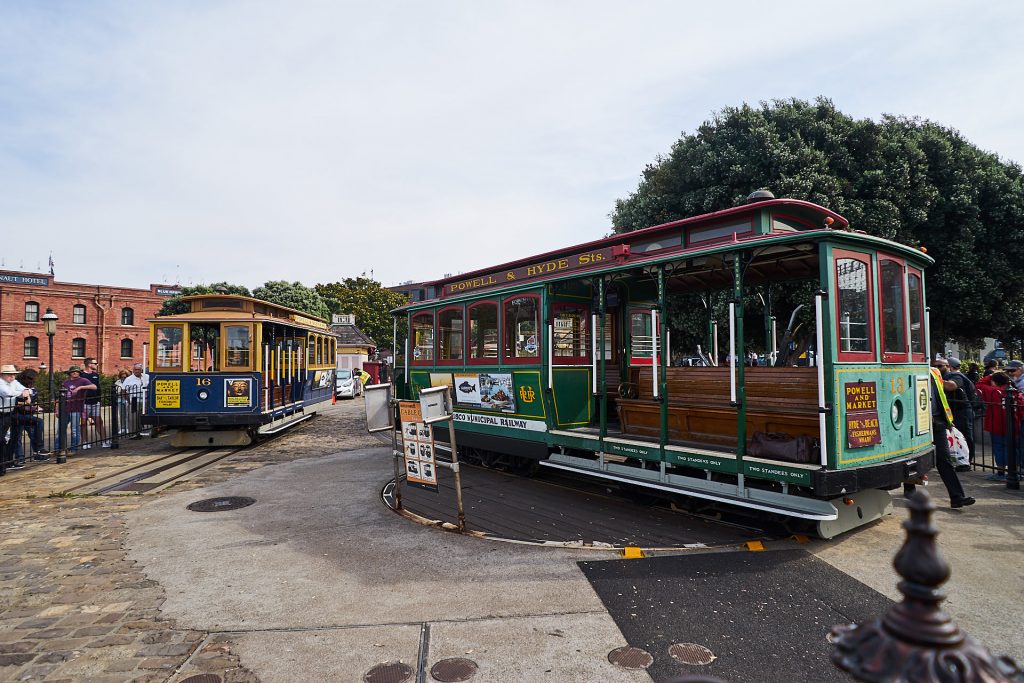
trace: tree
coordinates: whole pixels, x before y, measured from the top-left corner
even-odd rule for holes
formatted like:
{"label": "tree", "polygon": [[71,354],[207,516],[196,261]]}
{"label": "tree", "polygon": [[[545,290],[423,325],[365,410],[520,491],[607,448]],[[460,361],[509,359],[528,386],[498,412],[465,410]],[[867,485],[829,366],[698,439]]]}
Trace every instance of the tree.
{"label": "tree", "polygon": [[209,285],[200,285],[183,287],[180,294],[166,300],[157,314],[159,316],[178,314],[189,312],[189,305],[181,299],[191,295],[221,293],[251,296],[250,291],[246,287],[225,282],[220,282]]}
{"label": "tree", "polygon": [[[355,315],[357,327],[373,339],[381,346],[390,346],[394,331],[391,311],[408,303],[405,296],[382,287],[379,282],[363,277],[347,278],[340,282],[316,285],[316,290],[336,312]],[[398,342],[404,341],[406,332],[404,321],[399,319]]]}
{"label": "tree", "polygon": [[855,229],[925,248],[937,261],[928,274],[928,293],[931,310],[932,339],[937,343],[949,338],[971,341],[984,330],[1002,338],[1024,337],[1022,317],[1007,314],[1024,309],[1024,278],[1020,274],[1024,245],[1024,183],[1020,167],[974,147],[956,131],[919,118],[884,116],[880,122],[854,119],[839,112],[829,100],[820,97],[812,103],[795,99],[724,109],[692,134],[684,134],[667,154],[645,168],[639,187],[628,198],[617,200],[611,216],[618,233],[741,204],[752,190],[767,186],[777,196],[813,201],[843,214]]}
{"label": "tree", "polygon": [[254,290],[252,296],[273,303],[295,309],[311,315],[329,320],[330,316],[330,311],[327,304],[317,291],[303,285],[298,281],[291,283],[284,281],[268,281],[262,286]]}

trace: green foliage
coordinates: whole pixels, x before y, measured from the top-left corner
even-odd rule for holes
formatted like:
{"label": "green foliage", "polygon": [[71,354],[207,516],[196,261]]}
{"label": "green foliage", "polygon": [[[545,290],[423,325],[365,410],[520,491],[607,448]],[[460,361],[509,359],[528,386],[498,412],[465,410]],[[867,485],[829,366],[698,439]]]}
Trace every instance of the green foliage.
{"label": "green foliage", "polygon": [[189,312],[189,305],[181,299],[189,295],[222,293],[252,296],[251,292],[246,287],[225,282],[220,282],[209,285],[200,285],[183,287],[180,294],[165,301],[157,316],[180,314]]}
{"label": "green foliage", "polygon": [[316,290],[303,285],[298,281],[291,283],[284,281],[268,281],[262,286],[254,290],[252,295],[257,298],[301,311],[311,315],[330,321],[330,311],[327,304]]}
{"label": "green foliage", "polygon": [[[393,335],[393,318],[389,312],[406,304],[407,300],[403,295],[384,288],[376,281],[363,277],[347,278],[340,282],[316,285],[316,291],[327,301],[334,312],[355,315],[357,327],[370,337],[381,347],[391,347]],[[404,321],[400,320],[398,333],[399,347],[404,340],[406,333]]]}
{"label": "green foliage", "polygon": [[944,339],[973,340],[985,334],[1007,339],[1024,337],[1024,282],[1019,269],[1024,253],[1024,183],[1020,167],[981,150],[963,139],[957,131],[917,118],[886,116],[879,122],[854,119],[838,111],[829,99],[819,98],[812,103],[794,99],[724,109],[692,134],[684,134],[668,152],[646,168],[638,188],[627,198],[618,200],[611,215],[618,233],[742,204],[751,191],[766,186],[778,197],[801,199],[824,205],[845,216],[853,228],[916,246],[925,246],[937,264],[928,273],[927,291],[931,310],[932,339],[938,344]]}

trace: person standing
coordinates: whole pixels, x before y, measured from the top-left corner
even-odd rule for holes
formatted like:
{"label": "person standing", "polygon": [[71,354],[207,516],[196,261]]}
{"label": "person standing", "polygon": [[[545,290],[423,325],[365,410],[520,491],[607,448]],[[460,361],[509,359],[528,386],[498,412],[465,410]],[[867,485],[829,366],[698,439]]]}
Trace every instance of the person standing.
{"label": "person standing", "polygon": [[[956,388],[951,392],[947,392],[946,397],[953,414],[954,425],[964,436],[969,452],[969,461],[973,464],[975,459],[974,420],[973,400],[976,394],[976,389],[974,383],[960,371],[961,363],[959,359],[951,356],[946,361],[937,361],[936,365],[942,373],[943,379],[954,382]],[[957,466],[957,471],[970,471],[970,465]]]}
{"label": "person standing", "polygon": [[979,367],[977,363],[971,362],[968,367],[969,368],[967,373],[965,373],[967,377],[972,383],[977,384],[981,377]]}
{"label": "person standing", "polygon": [[984,362],[984,371],[983,376],[989,376],[995,372],[999,370],[999,365],[997,361],[993,359]]}
{"label": "person standing", "polygon": [[124,380],[132,374],[122,368],[118,373],[118,378],[114,383],[115,393],[117,397],[118,423],[118,431],[119,435],[124,435],[127,433],[128,421],[128,398],[126,393],[123,389]]}
{"label": "person standing", "polygon": [[58,438],[63,440],[66,435],[66,427],[70,424],[71,432],[70,452],[77,451],[81,437],[80,427],[83,421],[85,396],[85,392],[96,389],[96,385],[82,377],[82,369],[76,365],[71,365],[68,371],[69,377],[62,385],[62,391],[64,398],[63,412],[61,414]]}
{"label": "person standing", "polygon": [[[102,416],[100,393],[101,380],[98,371],[98,364],[96,358],[85,358],[85,369],[80,376],[92,383],[95,387],[87,391],[84,398],[83,426],[87,425],[88,420],[92,419],[98,439],[103,448],[111,448],[111,442],[107,438]],[[86,437],[83,449],[91,448],[91,441]]]}
{"label": "person standing", "polygon": [[17,432],[14,422],[14,416],[16,407],[27,402],[32,393],[16,380],[17,368],[11,364],[5,364],[0,367],[0,475],[4,474],[7,469],[19,469],[24,467],[24,462],[19,463],[13,462],[16,443],[15,437]]}
{"label": "person standing", "polygon": [[951,381],[943,379],[940,369],[936,366],[944,361],[939,360],[930,370],[932,379],[931,399],[933,442],[935,449],[935,463],[950,498],[952,508],[959,508],[972,505],[977,501],[972,497],[966,496],[951,459],[947,431],[953,424],[953,414],[946,399],[946,392],[955,391],[957,385]]}
{"label": "person standing", "polygon": [[149,376],[145,373],[142,363],[135,363],[132,369],[132,374],[123,380],[121,391],[128,404],[129,418],[127,423],[128,431],[133,433],[132,440],[141,438],[147,433],[141,432],[141,419],[146,402],[146,394],[149,383]]}
{"label": "person standing", "polygon": [[1018,390],[1024,390],[1024,362],[1017,360],[1012,360],[1007,363],[1005,370],[1008,377],[1013,383]]}
{"label": "person standing", "polygon": [[[987,406],[984,417],[984,430],[990,434],[993,454],[996,467],[996,472],[985,478],[990,481],[1006,481],[1007,449],[1007,434],[1010,427],[1004,404],[1005,397],[1009,380],[1005,373],[997,371],[981,379],[977,385],[977,389],[982,393],[983,399]],[[1013,392],[1018,411],[1024,410],[1024,399],[1019,392]]]}

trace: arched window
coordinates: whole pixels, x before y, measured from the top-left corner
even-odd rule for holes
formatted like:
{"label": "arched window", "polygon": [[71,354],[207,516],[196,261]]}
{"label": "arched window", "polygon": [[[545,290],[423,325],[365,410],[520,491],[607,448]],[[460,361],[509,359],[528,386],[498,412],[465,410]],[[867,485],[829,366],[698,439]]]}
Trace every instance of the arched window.
{"label": "arched window", "polygon": [[536,362],[540,354],[540,341],[538,323],[540,298],[533,295],[520,295],[505,299],[503,308],[504,318],[504,360],[509,363]]}
{"label": "arched window", "polygon": [[432,364],[434,359],[434,318],[432,312],[423,312],[412,315],[412,351],[414,364]]}
{"label": "arched window", "polygon": [[32,301],[30,301],[25,303],[25,321],[30,322],[39,322],[39,303]]}
{"label": "arched window", "polygon": [[134,310],[129,307],[123,307],[121,311],[121,324],[124,326],[134,326]]}
{"label": "arched window", "polygon": [[124,338],[121,342],[120,348],[121,350],[120,354],[121,358],[133,358],[133,340],[129,338]]}
{"label": "arched window", "polygon": [[84,358],[86,351],[86,340],[83,338],[76,338],[72,340],[71,353],[72,358]]}
{"label": "arched window", "polygon": [[24,349],[23,356],[27,358],[34,358],[38,357],[38,351],[39,347],[38,342],[38,337],[30,336],[24,338]]}
{"label": "arched window", "polygon": [[86,306],[78,304],[73,307],[73,324],[86,324]]}

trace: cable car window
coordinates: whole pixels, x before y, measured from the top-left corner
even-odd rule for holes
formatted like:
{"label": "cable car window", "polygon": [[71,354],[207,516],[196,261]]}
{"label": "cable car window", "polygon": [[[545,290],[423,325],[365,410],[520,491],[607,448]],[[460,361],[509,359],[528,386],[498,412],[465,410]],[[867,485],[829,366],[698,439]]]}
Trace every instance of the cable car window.
{"label": "cable car window", "polygon": [[912,354],[925,354],[923,322],[923,302],[922,279],[920,273],[910,270],[908,277],[908,287],[910,331],[910,345]]}
{"label": "cable car window", "polygon": [[651,364],[655,353],[652,315],[649,310],[635,310],[630,312],[630,356],[632,364]]}
{"label": "cable car window", "polygon": [[906,318],[904,290],[904,271],[902,263],[889,259],[879,259],[880,279],[880,293],[882,338],[883,360],[906,360],[907,347],[906,340]]}
{"label": "cable car window", "polygon": [[553,352],[554,362],[563,364],[576,363],[587,363],[590,356],[589,338],[589,311],[586,306],[579,304],[555,304],[553,322]]}
{"label": "cable car window", "polygon": [[836,262],[836,274],[840,352],[869,352],[873,350],[870,321],[869,270],[867,262],[849,258],[838,258]]}
{"label": "cable car window", "polygon": [[225,341],[226,346],[225,363],[225,368],[250,368],[250,351],[251,343],[249,325],[224,325]]}
{"label": "cable car window", "polygon": [[434,331],[433,314],[428,312],[415,314],[412,319],[413,357],[414,362],[425,363],[434,362]]}
{"label": "cable car window", "polygon": [[191,371],[219,371],[217,351],[220,337],[220,324],[203,324],[193,323],[189,325],[191,344]]}
{"label": "cable car window", "polygon": [[504,357],[506,361],[513,361],[523,359],[537,359],[540,354],[540,340],[538,332],[539,304],[539,298],[535,296],[522,296],[506,299],[504,303]]}
{"label": "cable car window", "polygon": [[463,318],[463,310],[459,307],[444,309],[438,313],[438,360],[462,360],[464,351]]}
{"label": "cable car window", "polygon": [[469,307],[469,359],[489,360],[498,358],[498,308],[495,302],[484,302]]}
{"label": "cable car window", "polygon": [[170,325],[168,326],[158,326],[155,331],[156,347],[156,369],[182,369],[183,337],[183,327],[179,325]]}

